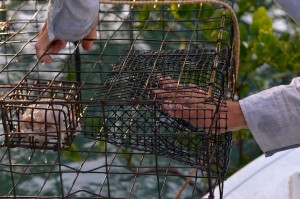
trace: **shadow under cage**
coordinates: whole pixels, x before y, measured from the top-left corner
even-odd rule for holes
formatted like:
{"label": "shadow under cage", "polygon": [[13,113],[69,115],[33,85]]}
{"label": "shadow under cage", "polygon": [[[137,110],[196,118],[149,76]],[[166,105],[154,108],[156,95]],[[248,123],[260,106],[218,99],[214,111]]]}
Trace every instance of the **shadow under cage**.
{"label": "shadow under cage", "polygon": [[[101,1],[97,34],[92,50],[84,51],[81,47],[81,41],[70,43],[59,53],[52,54],[53,62],[46,65],[36,59],[34,46],[47,15],[47,1],[32,1],[2,0],[0,14],[0,82],[1,104],[0,159],[0,198],[184,198],[202,198],[207,192],[210,198],[214,198],[214,191],[219,192],[221,197],[230,153],[232,135],[227,130],[227,109],[226,100],[233,100],[239,52],[237,21],[232,9],[234,2],[229,0],[219,1],[206,0],[182,1]],[[188,122],[188,118],[176,117],[161,107],[173,104],[180,105],[178,98],[185,99],[185,108],[180,112],[204,125],[196,125]],[[195,107],[204,114],[193,116],[188,113]]]}

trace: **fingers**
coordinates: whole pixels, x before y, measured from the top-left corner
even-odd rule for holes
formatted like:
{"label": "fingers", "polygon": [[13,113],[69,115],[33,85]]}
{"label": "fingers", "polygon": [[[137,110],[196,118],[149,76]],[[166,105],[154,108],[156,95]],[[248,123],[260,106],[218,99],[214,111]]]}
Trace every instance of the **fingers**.
{"label": "fingers", "polygon": [[158,77],[158,82],[159,88],[152,91],[155,96],[164,100],[169,100],[177,103],[181,103],[185,106],[191,107],[197,105],[197,104],[205,101],[207,97],[207,93],[204,91],[199,89],[199,86],[198,86],[194,84],[190,84],[186,86],[184,86],[173,79],[169,78],[171,77],[164,78]]}
{"label": "fingers", "polygon": [[82,42],[82,46],[84,50],[90,50],[94,42],[94,41],[97,37],[97,24],[96,22],[94,26],[88,35],[84,38]]}
{"label": "fingers", "polygon": [[48,53],[56,53],[65,48],[67,43],[67,42],[60,40],[55,40],[50,44],[50,48],[48,49]]}
{"label": "fingers", "polygon": [[184,105],[179,103],[175,103],[171,101],[165,100],[167,101],[163,101],[162,108],[163,111],[173,118],[182,119],[187,122],[188,122],[193,126],[197,128],[201,127],[199,128],[205,129],[210,127],[213,115],[213,113],[211,110],[207,110],[199,108],[192,108],[184,106]]}
{"label": "fingers", "polygon": [[182,90],[180,91],[187,90],[188,92],[188,88],[184,86],[177,81],[176,81],[170,77],[163,78],[159,77],[158,76],[157,80],[159,88],[163,88],[164,89],[173,91],[177,91]]}
{"label": "fingers", "polygon": [[42,28],[39,33],[38,37],[39,39],[44,32],[45,32],[48,25],[47,18]]}
{"label": "fingers", "polygon": [[173,92],[162,90],[153,90],[153,92],[155,96],[163,101],[168,100],[168,101],[172,101],[174,103],[180,103],[185,106],[190,107],[195,107],[195,106],[199,107],[200,103],[200,102],[204,102],[204,98],[194,97],[189,93],[181,94],[183,93],[177,92]]}
{"label": "fingers", "polygon": [[46,52],[51,53],[56,53],[65,48],[67,43],[63,41],[59,40],[55,40],[51,43],[49,42],[48,37],[41,36],[35,46],[36,50],[36,54],[38,59],[39,59],[43,62],[47,63],[51,63],[52,61],[51,55],[45,54]]}
{"label": "fingers", "polygon": [[203,96],[208,93],[204,92],[206,91],[201,90],[199,85],[192,84],[184,85],[181,84],[177,81],[169,77],[164,78],[160,77],[157,78],[158,86],[160,88],[162,88],[167,90],[171,90],[175,91],[175,90],[179,92],[188,92],[197,94],[198,97],[200,95]]}
{"label": "fingers", "polygon": [[156,94],[156,97],[165,99],[169,99],[169,100],[177,98],[185,98],[186,100],[189,99],[191,103],[192,102],[196,103],[199,102],[203,102],[207,100],[208,100],[207,95],[208,94],[203,92],[196,90],[198,91],[194,91],[190,89],[187,89],[175,91],[163,89],[155,89],[152,91],[155,96]]}
{"label": "fingers", "polygon": [[[184,86],[176,81],[170,78],[163,78],[159,77],[157,81],[158,81],[158,88],[153,90],[152,91],[155,97],[161,100],[162,104],[161,106],[163,111],[173,118],[182,119],[197,128],[200,128],[204,130],[212,129],[212,125],[218,125],[218,129],[213,130],[216,132],[226,132],[227,128],[226,117],[226,110],[221,107],[218,109],[217,105],[216,100],[209,97],[207,92],[203,91],[200,86],[193,84],[189,84]],[[220,118],[218,124],[214,121],[216,117]],[[216,110],[219,110],[219,116],[216,115]]]}
{"label": "fingers", "polygon": [[47,23],[48,25],[47,19],[39,33],[38,38],[38,40],[36,44],[35,43],[36,54],[37,58],[41,60],[43,62],[47,63],[51,63],[52,61],[52,60],[51,56],[47,55],[44,55],[44,54],[49,46],[50,44],[50,42],[48,38]]}
{"label": "fingers", "polygon": [[47,29],[42,29],[42,31],[40,32],[38,40],[36,44],[35,43],[36,54],[37,58],[46,63],[50,63],[52,62],[52,58],[48,55],[45,55],[45,53],[47,50],[50,44],[49,38],[48,37],[48,33]]}
{"label": "fingers", "polygon": [[46,63],[51,63],[52,61],[52,59],[50,55],[46,54],[47,50],[48,52],[49,53],[56,53],[65,48],[66,44],[66,42],[59,40],[54,40],[51,44],[48,36],[47,23],[45,23],[39,34],[37,43],[35,45],[36,52],[37,58]]}
{"label": "fingers", "polygon": [[[56,53],[65,48],[67,43],[67,42],[60,40],[55,40],[51,42],[49,41],[48,34],[47,23],[48,25],[47,19],[46,21],[38,35],[38,40],[35,46],[37,58],[41,61],[47,63],[51,63],[52,59],[50,55],[46,54],[47,52],[50,53]],[[84,50],[90,50],[92,46],[94,41],[97,37],[97,31],[96,33],[97,28],[97,24],[96,22],[94,26],[88,35],[86,36],[82,42],[82,46]]]}

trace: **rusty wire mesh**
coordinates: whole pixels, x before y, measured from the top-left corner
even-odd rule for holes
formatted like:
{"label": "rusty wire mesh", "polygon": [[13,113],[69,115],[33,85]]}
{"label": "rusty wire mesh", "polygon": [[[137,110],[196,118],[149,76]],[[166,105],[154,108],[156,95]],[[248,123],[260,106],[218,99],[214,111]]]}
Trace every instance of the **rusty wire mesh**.
{"label": "rusty wire mesh", "polygon": [[[234,37],[231,17],[224,7],[208,4],[139,5],[141,6],[101,4],[99,12],[98,36],[91,51],[83,51],[80,46],[80,41],[68,44],[67,48],[56,54],[51,65],[45,65],[36,60],[34,46],[41,28],[46,18],[47,1],[13,1],[1,1],[0,24],[0,50],[1,114],[0,181],[3,185],[0,189],[0,198],[199,198],[209,191],[209,197],[213,199],[214,191],[222,192],[230,153],[231,133],[220,134],[227,129],[226,100],[231,99],[233,95],[235,66],[234,62],[233,41]],[[162,110],[162,99],[156,97],[155,90],[160,89],[158,77],[171,79],[183,86],[193,85],[193,87],[204,92],[200,99],[206,112],[202,119],[212,121],[210,126],[195,127],[184,120],[171,117]],[[234,1],[223,1],[232,6]]]}

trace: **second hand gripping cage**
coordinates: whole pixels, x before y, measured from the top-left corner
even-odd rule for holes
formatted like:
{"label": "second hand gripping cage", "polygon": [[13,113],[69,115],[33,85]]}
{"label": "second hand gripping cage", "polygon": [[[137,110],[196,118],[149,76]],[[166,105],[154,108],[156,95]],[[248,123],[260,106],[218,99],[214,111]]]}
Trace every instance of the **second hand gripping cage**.
{"label": "second hand gripping cage", "polygon": [[[207,179],[207,189],[210,199],[214,197],[215,186],[219,185],[218,191],[221,199],[230,153],[232,133],[222,133],[227,131],[227,101],[233,98],[237,72],[239,52],[237,20],[232,9],[234,2],[230,0],[218,1],[213,0],[161,1],[103,1],[100,4],[98,28],[98,38],[94,40],[94,48],[89,52],[81,52],[80,41],[69,45],[64,51],[50,55],[54,58],[52,66],[47,66],[36,60],[33,51],[38,32],[46,15],[46,2],[42,1],[23,2],[11,1],[19,6],[6,13],[6,21],[1,22],[1,57],[0,61],[1,97],[0,101],[3,130],[0,134],[2,143],[1,148],[5,151],[0,163],[10,167],[9,171],[0,168],[4,173],[10,172],[12,181],[10,191],[2,196],[19,196],[18,188],[25,177],[18,178],[12,172],[21,164],[12,158],[13,150],[19,148],[30,150],[42,149],[58,156],[50,166],[59,166],[57,182],[62,189],[56,193],[56,198],[80,197],[101,198],[130,198],[134,196],[139,176],[156,176],[156,186],[157,198],[170,198],[166,186],[168,179],[178,175],[173,169],[188,169],[192,171],[179,175],[186,179],[178,192],[173,191],[174,198],[179,198],[188,183],[193,187],[191,193],[187,198],[198,198],[204,193],[198,193],[197,183],[204,183],[199,179]],[[96,193],[83,188],[74,191],[79,181],[77,177],[70,185],[64,179],[67,173],[86,174],[99,173],[106,176]],[[132,174],[135,179],[123,195],[119,193],[114,197],[113,189],[114,183],[109,183],[110,175],[126,175]],[[105,158],[105,170],[98,171],[102,166],[86,171],[81,170],[90,158],[95,158],[96,154],[102,154]],[[76,157],[81,153],[86,155],[80,169],[72,169],[71,163],[63,157]],[[95,152],[95,144],[77,147],[79,138],[85,140],[94,140],[102,146],[100,151]],[[42,196],[47,183],[55,169],[46,171],[41,174],[49,174],[37,195]],[[128,161],[115,167],[121,171],[114,171],[114,162],[118,155]],[[36,175],[25,172],[33,166],[31,160],[24,164],[24,176]],[[130,163],[135,156],[142,157],[138,169]],[[151,166],[143,164],[144,156],[150,157]],[[169,162],[168,166],[158,163],[161,158]],[[25,20],[18,18],[19,12],[29,17]],[[140,171],[147,168],[153,171],[148,173]],[[123,169],[130,169],[130,173],[124,173]],[[182,105],[181,109],[174,108]]]}

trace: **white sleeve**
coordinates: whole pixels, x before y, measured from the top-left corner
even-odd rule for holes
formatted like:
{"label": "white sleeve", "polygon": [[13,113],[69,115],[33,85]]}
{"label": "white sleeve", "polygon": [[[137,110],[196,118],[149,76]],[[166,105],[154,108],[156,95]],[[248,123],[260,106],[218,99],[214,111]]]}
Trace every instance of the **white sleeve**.
{"label": "white sleeve", "polygon": [[298,0],[275,0],[287,14],[289,14],[291,18],[292,18],[296,21],[299,26],[300,24],[300,1]]}
{"label": "white sleeve", "polygon": [[291,84],[272,88],[250,96],[244,99],[239,101],[240,105],[248,126],[252,133],[256,141],[267,157],[279,151],[288,149],[300,146],[300,78],[296,78],[292,80]]}
{"label": "white sleeve", "polygon": [[99,0],[50,0],[48,7],[48,35],[50,43],[55,38],[60,40],[73,42],[81,39],[85,37],[91,30],[95,24],[98,17],[99,7]]}

